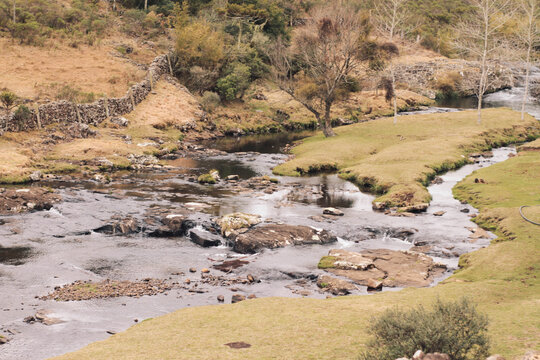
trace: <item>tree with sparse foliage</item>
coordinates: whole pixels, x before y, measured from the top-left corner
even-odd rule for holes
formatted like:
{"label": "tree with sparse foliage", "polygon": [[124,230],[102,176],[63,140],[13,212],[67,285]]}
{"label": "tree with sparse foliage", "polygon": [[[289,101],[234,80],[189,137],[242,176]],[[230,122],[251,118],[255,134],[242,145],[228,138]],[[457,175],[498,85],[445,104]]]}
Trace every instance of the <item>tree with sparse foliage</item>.
{"label": "tree with sparse foliage", "polygon": [[512,14],[512,0],[469,0],[474,12],[468,19],[464,19],[455,28],[455,46],[465,56],[478,60],[480,63],[480,75],[478,85],[476,89],[478,117],[478,124],[481,124],[482,118],[481,112],[483,101],[483,97],[490,85],[489,73],[493,70],[490,62],[507,43],[502,31]]}
{"label": "tree with sparse foliage", "polygon": [[[15,94],[9,91],[5,90],[0,93],[0,102],[6,113],[6,117],[9,117],[11,109],[16,105],[17,97]],[[8,121],[6,121],[5,126],[5,130],[7,130],[8,125]]]}
{"label": "tree with sparse foliage", "polygon": [[362,49],[368,38],[370,30],[369,18],[361,13],[346,2],[338,1],[333,1],[311,11],[307,24],[298,30],[292,45],[288,46],[283,39],[278,39],[269,50],[269,57],[271,61],[275,80],[281,89],[285,91],[298,101],[315,116],[325,136],[329,137],[335,135],[331,124],[331,110],[335,101],[346,94],[346,86],[355,71],[361,66],[364,61]]}
{"label": "tree with sparse foliage", "polygon": [[394,37],[399,33],[402,35],[411,30],[409,27],[410,23],[409,23],[412,13],[406,9],[410,0],[381,0],[377,2],[376,1],[373,13],[373,22],[378,30],[382,33],[387,35],[390,42],[394,41]]}
{"label": "tree with sparse foliage", "polygon": [[533,52],[540,42],[540,32],[538,26],[538,21],[540,16],[538,0],[520,0],[521,9],[521,13],[525,20],[518,32],[519,44],[525,54],[523,61],[524,60],[526,68],[525,85],[525,89],[521,106],[521,120],[524,121],[525,110],[525,106],[529,96],[530,76]]}

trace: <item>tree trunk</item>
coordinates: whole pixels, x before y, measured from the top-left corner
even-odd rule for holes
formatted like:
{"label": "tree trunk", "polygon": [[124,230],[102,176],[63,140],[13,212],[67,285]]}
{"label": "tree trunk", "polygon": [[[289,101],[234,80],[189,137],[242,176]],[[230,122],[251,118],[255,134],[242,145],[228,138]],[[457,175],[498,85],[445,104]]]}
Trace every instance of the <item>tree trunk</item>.
{"label": "tree trunk", "polygon": [[13,22],[15,25],[16,21],[16,0],[13,0]]}
{"label": "tree trunk", "polygon": [[331,137],[335,136],[335,134],[332,128],[331,119],[331,110],[332,102],[326,101],[325,104],[325,112],[323,121],[319,120],[320,125],[325,136],[326,137]]}
{"label": "tree trunk", "polygon": [[392,85],[393,95],[394,115],[394,125],[397,124],[398,109],[397,108],[397,96],[395,83],[396,83],[394,67],[393,68],[393,64],[391,64],[391,69]]}
{"label": "tree trunk", "polygon": [[146,11],[148,7],[148,0],[145,0],[144,10]]}
{"label": "tree trunk", "polygon": [[527,64],[525,82],[525,88],[523,97],[522,101],[521,114],[521,120],[524,121],[525,109],[526,102],[528,98],[529,93],[530,71],[530,55],[531,49],[530,45],[528,49],[527,60]]}

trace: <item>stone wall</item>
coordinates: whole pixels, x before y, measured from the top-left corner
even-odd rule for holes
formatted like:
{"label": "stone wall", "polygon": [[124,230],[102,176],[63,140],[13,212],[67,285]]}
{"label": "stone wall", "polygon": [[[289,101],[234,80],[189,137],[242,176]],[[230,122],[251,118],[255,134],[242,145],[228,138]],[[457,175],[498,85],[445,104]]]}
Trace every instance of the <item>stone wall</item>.
{"label": "stone wall", "polygon": [[[457,73],[460,77],[456,90],[460,96],[471,96],[475,95],[478,85],[480,77],[480,63],[472,61],[444,59],[438,59],[427,62],[423,62],[411,64],[401,64],[396,66],[396,80],[398,83],[405,84],[412,90],[430,98],[434,98],[437,91],[437,80],[451,73]],[[510,68],[500,64],[492,62],[489,66],[488,76],[489,80],[489,86],[486,93],[493,92],[514,86],[514,73]]]}
{"label": "stone wall", "polygon": [[84,104],[77,104],[66,101],[60,101],[50,102],[31,109],[30,107],[31,115],[24,123],[17,123],[14,119],[14,113],[6,114],[0,114],[0,132],[5,130],[10,131],[23,131],[33,129],[55,123],[75,123],[77,122],[97,125],[109,117],[124,115],[134,110],[134,107],[145,99],[151,91],[152,87],[161,77],[161,76],[170,72],[169,61],[167,55],[160,55],[153,60],[148,69],[146,79],[132,86],[122,98],[115,98],[101,99],[92,103]]}

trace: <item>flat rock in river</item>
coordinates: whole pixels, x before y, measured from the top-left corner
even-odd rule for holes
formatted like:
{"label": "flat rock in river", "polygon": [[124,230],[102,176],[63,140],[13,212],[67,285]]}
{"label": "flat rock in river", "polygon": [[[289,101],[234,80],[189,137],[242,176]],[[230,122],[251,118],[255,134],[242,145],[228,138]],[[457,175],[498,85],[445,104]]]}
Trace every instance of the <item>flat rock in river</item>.
{"label": "flat rock in river", "polygon": [[305,226],[301,226],[273,224],[255,227],[237,236],[234,240],[233,250],[240,253],[254,253],[259,251],[264,248],[271,249],[294,245],[323,244],[329,243],[337,241],[337,238],[324,230],[317,230],[313,228]]}
{"label": "flat rock in river", "polygon": [[435,278],[443,274],[446,270],[446,266],[441,264],[435,263],[430,257],[420,253],[404,251],[396,251],[385,249],[375,249],[373,250],[365,250],[360,253],[341,250],[331,250],[328,256],[322,258],[319,263],[319,267],[334,274],[347,278],[360,285],[368,286],[371,280],[377,280],[382,282],[384,286],[393,287],[422,287],[430,285]]}

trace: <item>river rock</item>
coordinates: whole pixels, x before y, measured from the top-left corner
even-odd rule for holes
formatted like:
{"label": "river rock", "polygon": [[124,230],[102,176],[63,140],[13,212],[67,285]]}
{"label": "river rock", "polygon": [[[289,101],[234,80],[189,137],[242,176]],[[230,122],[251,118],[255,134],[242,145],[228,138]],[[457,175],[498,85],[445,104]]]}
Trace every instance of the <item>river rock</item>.
{"label": "river rock", "polygon": [[401,213],[402,212],[411,213],[419,213],[424,212],[428,209],[429,205],[428,203],[418,203],[420,204],[416,204],[408,206],[407,206],[400,208]]}
{"label": "river rock", "polygon": [[317,281],[317,286],[322,289],[330,292],[334,295],[338,296],[347,295],[356,290],[357,290],[355,285],[348,281],[329,276],[325,275],[320,275]]}
{"label": "river rock", "polygon": [[160,220],[162,225],[156,229],[152,230],[149,234],[150,237],[156,237],[160,238],[167,237],[178,237],[186,235],[188,231],[196,225],[191,219],[186,219],[184,215],[178,214],[169,214]]}
{"label": "river rock", "polygon": [[127,127],[129,124],[129,120],[124,117],[118,116],[120,117],[114,117],[110,119],[111,123],[124,127]]}
{"label": "river rock", "polygon": [[231,175],[227,176],[226,180],[229,181],[238,181],[240,179],[239,176],[240,175]]}
{"label": "river rock", "polygon": [[190,237],[191,241],[203,247],[213,247],[221,245],[222,241],[221,237],[202,230],[194,229],[190,231]]}
{"label": "river rock", "polygon": [[94,232],[101,233],[109,235],[127,235],[141,232],[141,228],[138,224],[137,220],[131,217],[122,218],[118,217],[113,217],[111,222],[103,226],[97,228],[93,230]]}
{"label": "river rock", "polygon": [[371,280],[381,281],[384,286],[393,287],[421,287],[430,285],[435,278],[443,274],[446,269],[445,265],[435,263],[431,258],[423,254],[419,253],[404,251],[396,251],[385,249],[376,249],[374,250],[365,250],[360,253],[343,250],[331,250],[328,256],[322,258],[319,264],[319,268],[324,269],[336,275],[347,278],[360,285],[368,286]]}
{"label": "river rock", "polygon": [[339,216],[343,216],[344,214],[344,212],[338,209],[330,207],[331,208],[326,208],[323,210],[323,214],[328,215]]}
{"label": "river rock", "polygon": [[538,351],[528,351],[524,356],[519,359],[521,360],[540,360],[540,352]]}
{"label": "river rock", "polygon": [[261,221],[261,217],[257,215],[241,213],[232,213],[224,216],[214,221],[221,230],[222,235],[228,238],[237,234],[239,231],[248,229],[253,226],[259,224]]}
{"label": "river rock", "polygon": [[52,208],[54,203],[60,202],[61,197],[48,189],[36,187],[25,189],[6,189],[4,188],[0,189],[0,215],[6,215],[32,211],[37,211],[48,210]]}
{"label": "river rock", "polygon": [[271,249],[294,245],[325,244],[337,241],[337,238],[324,230],[317,230],[313,228],[305,226],[301,226],[273,224],[255,227],[243,233],[236,236],[233,240],[233,250],[240,253],[255,253],[263,249]]}
{"label": "river rock", "polygon": [[446,212],[447,211],[438,211],[432,214],[435,215],[433,216],[439,217],[443,216]]}
{"label": "river rock", "polygon": [[373,279],[368,279],[367,284],[367,290],[370,291],[378,291],[382,290],[383,285],[382,281],[377,280]]}
{"label": "river rock", "polygon": [[232,296],[231,303],[237,303],[246,300],[246,297],[242,295],[238,294],[235,294]]}

